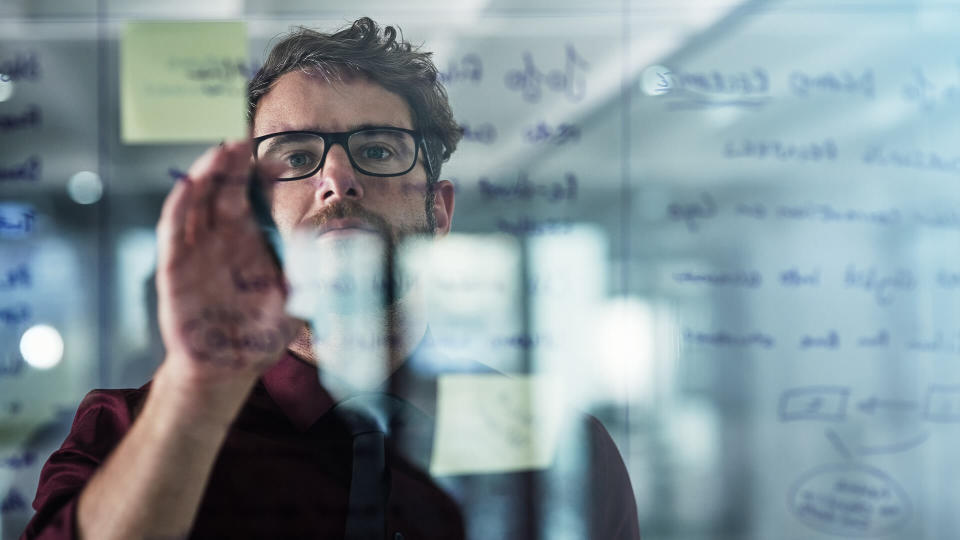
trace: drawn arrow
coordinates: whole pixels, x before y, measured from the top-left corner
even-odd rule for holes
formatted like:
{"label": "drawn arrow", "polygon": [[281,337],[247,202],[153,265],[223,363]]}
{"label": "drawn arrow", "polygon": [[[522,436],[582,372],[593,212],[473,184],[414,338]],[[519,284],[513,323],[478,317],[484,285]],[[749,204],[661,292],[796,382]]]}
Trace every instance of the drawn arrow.
{"label": "drawn arrow", "polygon": [[861,411],[867,414],[873,414],[879,409],[886,409],[903,412],[917,409],[919,406],[916,401],[898,400],[887,400],[879,399],[874,397],[858,402],[857,406]]}

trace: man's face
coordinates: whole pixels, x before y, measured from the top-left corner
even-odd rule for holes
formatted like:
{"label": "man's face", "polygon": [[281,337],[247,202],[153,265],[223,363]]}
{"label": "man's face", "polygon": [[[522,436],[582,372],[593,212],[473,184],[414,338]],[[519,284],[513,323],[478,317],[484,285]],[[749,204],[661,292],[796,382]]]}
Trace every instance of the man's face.
{"label": "man's face", "polygon": [[[386,235],[388,241],[394,241],[408,233],[448,233],[453,209],[453,186],[447,181],[438,182],[432,194],[428,194],[422,148],[416,166],[405,175],[394,177],[375,177],[364,175],[353,168],[342,145],[334,145],[329,149],[323,168],[309,178],[276,184],[273,195],[272,214],[282,235],[286,236],[296,229],[323,230],[325,234],[338,235],[342,229],[371,227]],[[259,103],[254,120],[253,137],[284,131],[307,130],[326,132],[342,132],[365,126],[386,126],[413,129],[411,113],[403,98],[362,77],[358,76],[330,83],[320,76],[294,71],[282,75]],[[436,230],[429,229],[425,201],[426,196],[432,197]]]}

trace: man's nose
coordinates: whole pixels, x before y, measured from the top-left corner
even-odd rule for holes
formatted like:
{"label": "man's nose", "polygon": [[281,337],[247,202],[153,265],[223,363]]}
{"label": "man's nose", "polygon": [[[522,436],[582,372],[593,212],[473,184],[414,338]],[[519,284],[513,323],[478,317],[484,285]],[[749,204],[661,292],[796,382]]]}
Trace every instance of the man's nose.
{"label": "man's nose", "polygon": [[327,204],[348,199],[359,199],[363,197],[363,188],[358,180],[357,175],[343,146],[339,144],[335,144],[329,149],[320,173],[321,177],[319,196],[322,202]]}

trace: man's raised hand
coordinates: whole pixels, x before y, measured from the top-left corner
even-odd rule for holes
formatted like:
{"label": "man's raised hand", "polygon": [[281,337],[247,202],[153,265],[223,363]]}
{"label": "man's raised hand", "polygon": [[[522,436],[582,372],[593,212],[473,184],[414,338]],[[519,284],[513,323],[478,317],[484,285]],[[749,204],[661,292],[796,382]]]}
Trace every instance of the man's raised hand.
{"label": "man's raised hand", "polygon": [[250,143],[229,143],[210,150],[195,162],[186,177],[177,183],[165,202],[158,227],[158,260],[157,281],[160,330],[167,352],[166,369],[192,382],[213,383],[231,380],[253,380],[278,360],[302,323],[285,315],[284,309],[286,294],[282,270],[277,267],[252,213],[248,193],[252,165]]}

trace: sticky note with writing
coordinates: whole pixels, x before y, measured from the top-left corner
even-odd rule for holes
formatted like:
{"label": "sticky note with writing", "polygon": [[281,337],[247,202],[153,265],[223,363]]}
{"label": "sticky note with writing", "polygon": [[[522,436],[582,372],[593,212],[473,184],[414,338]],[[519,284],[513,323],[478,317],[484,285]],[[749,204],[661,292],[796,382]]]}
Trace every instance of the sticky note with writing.
{"label": "sticky note with writing", "polygon": [[430,473],[437,475],[483,474],[548,468],[552,464],[557,444],[561,415],[559,410],[555,384],[552,380],[535,376],[508,376],[497,374],[454,374],[442,376],[438,382],[437,422]]}
{"label": "sticky note with writing", "polygon": [[121,136],[124,143],[165,143],[218,141],[229,138],[243,137],[246,132],[244,115],[248,74],[246,28],[243,22],[132,22],[124,27],[121,46]]}

